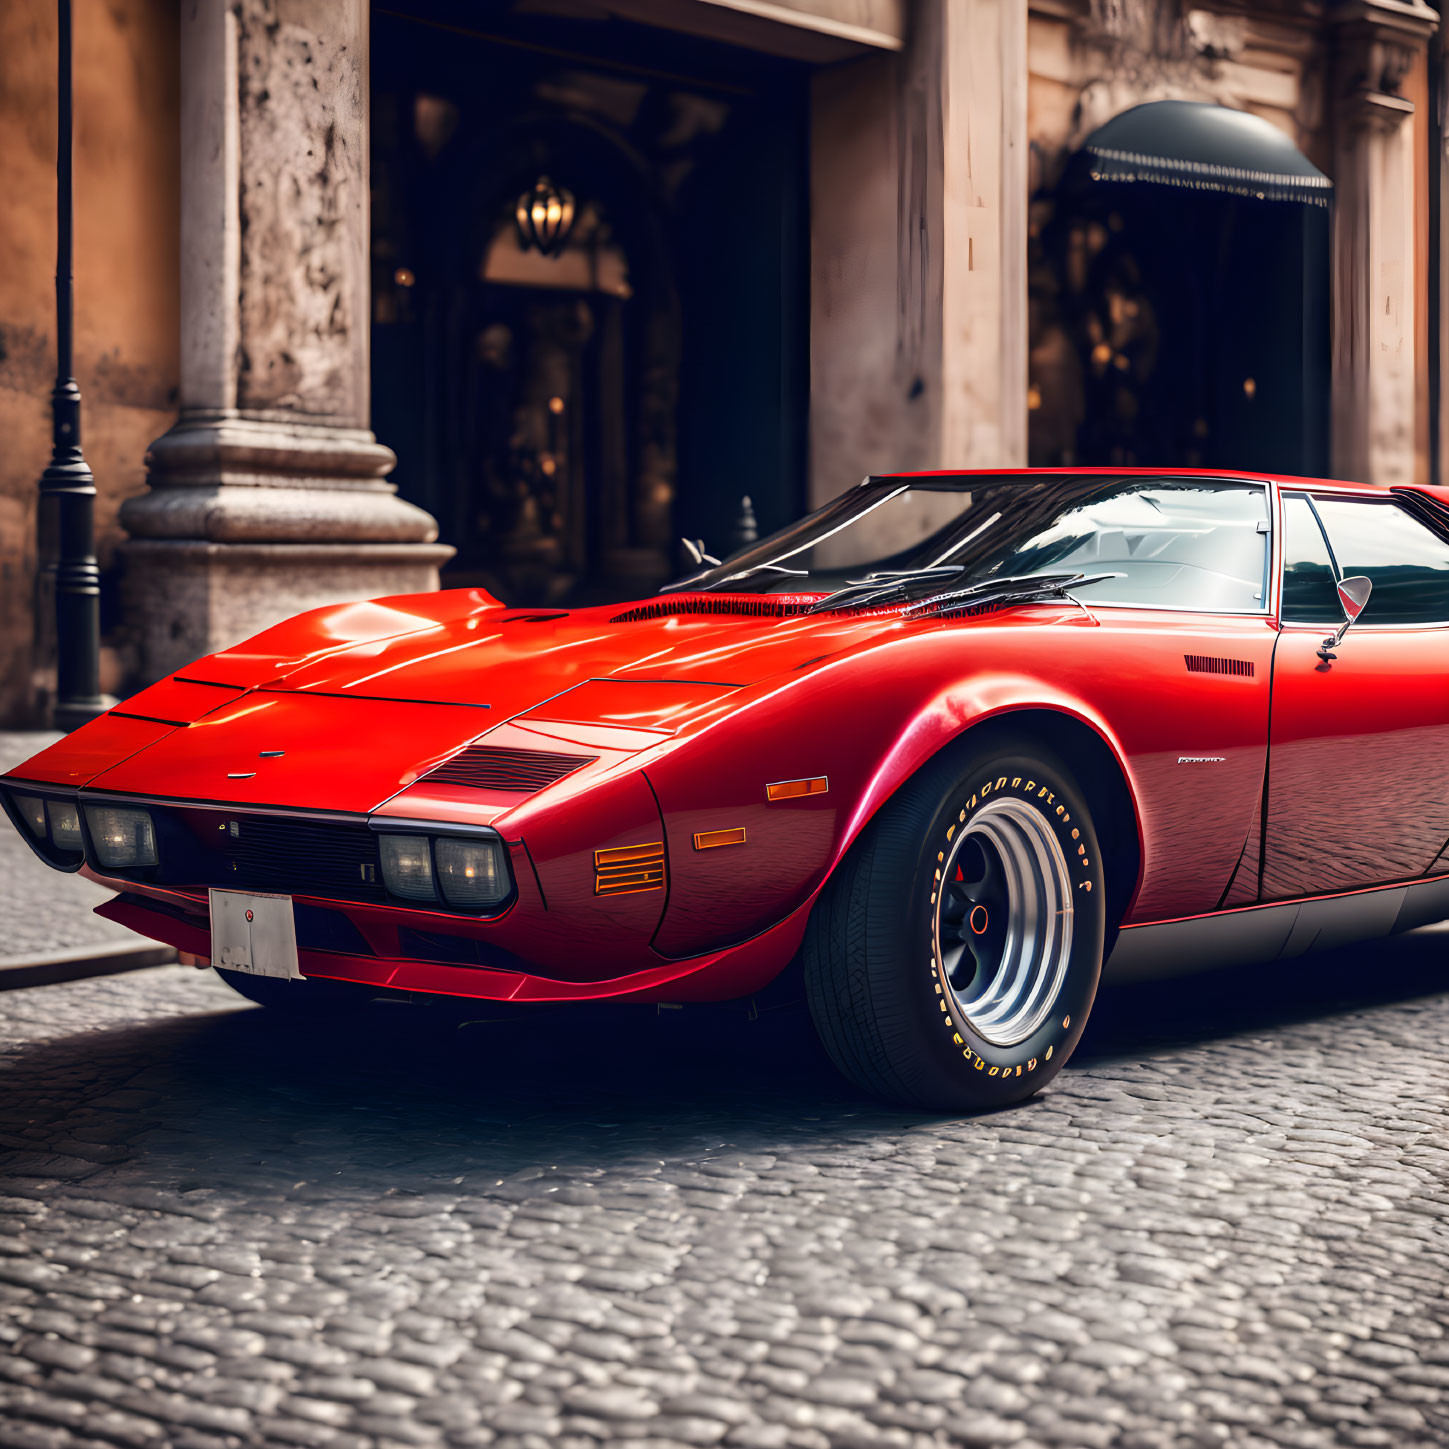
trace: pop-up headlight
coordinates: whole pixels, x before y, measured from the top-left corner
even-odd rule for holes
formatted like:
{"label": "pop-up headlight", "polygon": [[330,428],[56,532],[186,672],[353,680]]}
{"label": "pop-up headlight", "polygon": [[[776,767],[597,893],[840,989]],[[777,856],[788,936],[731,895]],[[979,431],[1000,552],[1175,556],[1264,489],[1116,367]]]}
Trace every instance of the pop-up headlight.
{"label": "pop-up headlight", "polygon": [[383,879],[389,894],[408,900],[437,901],[428,837],[420,834],[382,834],[379,839]]}
{"label": "pop-up headlight", "polygon": [[158,860],[154,831],[149,812],[140,808],[86,805],[86,815],[97,865],[103,868],[125,869],[156,865]]}
{"label": "pop-up headlight", "polygon": [[509,895],[511,884],[501,841],[494,839],[467,839],[440,837],[434,843],[437,874],[443,895],[449,904],[464,909],[476,910],[501,903]]}
{"label": "pop-up headlight", "polygon": [[80,855],[84,850],[79,812],[75,804],[68,801],[48,800],[46,804],[50,841],[57,850]]}

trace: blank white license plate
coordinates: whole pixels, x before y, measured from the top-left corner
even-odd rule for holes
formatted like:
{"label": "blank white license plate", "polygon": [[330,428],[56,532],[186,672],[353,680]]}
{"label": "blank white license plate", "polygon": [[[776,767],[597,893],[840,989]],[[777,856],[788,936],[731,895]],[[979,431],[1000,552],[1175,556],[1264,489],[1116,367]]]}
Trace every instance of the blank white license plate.
{"label": "blank white license plate", "polygon": [[243,893],[213,889],[209,891],[212,965],[253,975],[300,980],[292,898],[286,895]]}

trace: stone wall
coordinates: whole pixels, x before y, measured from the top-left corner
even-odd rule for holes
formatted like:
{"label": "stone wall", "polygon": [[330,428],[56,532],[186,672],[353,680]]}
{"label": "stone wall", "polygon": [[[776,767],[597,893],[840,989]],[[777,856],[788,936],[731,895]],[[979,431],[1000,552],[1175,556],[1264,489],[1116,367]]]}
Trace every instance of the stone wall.
{"label": "stone wall", "polygon": [[[1227,0],[1195,8],[1189,0],[1029,0],[1027,133],[1031,152],[1032,236],[1037,237],[1050,220],[1050,194],[1068,158],[1096,128],[1133,105],[1167,99],[1206,101],[1254,113],[1280,129],[1335,183],[1333,287],[1333,463],[1335,476],[1387,483],[1428,480],[1431,395],[1426,331],[1429,268],[1438,243],[1429,235],[1428,154],[1430,131],[1427,48],[1439,16],[1421,0]],[[1058,336],[1043,323],[1034,262],[1030,402],[1032,457],[1044,459],[1074,434],[1081,407]]]}
{"label": "stone wall", "polygon": [[[178,28],[176,0],[74,0],[76,373],[82,394],[84,449],[95,476],[98,555],[108,578],[121,532],[115,519],[122,499],[145,489],[145,448],[175,417],[178,379]],[[0,7],[0,439],[0,724],[26,724],[38,718],[50,690],[47,667],[48,609],[36,610],[35,506],[38,479],[50,456],[50,393],[55,370],[54,331],[56,73],[55,5],[49,0],[6,0]],[[102,685],[115,688],[117,668],[106,656]]]}
{"label": "stone wall", "polygon": [[1328,170],[1331,158],[1326,101],[1328,59],[1319,6],[1288,1],[1194,9],[1176,0],[1031,0],[1028,23],[1028,127],[1034,190],[1053,178],[1063,159],[1097,127],[1133,105],[1165,98],[1208,101],[1253,112],[1279,127],[1321,169]]}

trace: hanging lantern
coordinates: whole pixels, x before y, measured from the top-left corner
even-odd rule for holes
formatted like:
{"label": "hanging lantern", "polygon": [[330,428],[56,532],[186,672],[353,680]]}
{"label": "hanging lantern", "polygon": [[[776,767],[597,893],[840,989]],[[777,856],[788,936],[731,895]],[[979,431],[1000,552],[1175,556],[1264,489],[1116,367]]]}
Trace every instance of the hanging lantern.
{"label": "hanging lantern", "polygon": [[567,243],[575,221],[575,201],[571,193],[554,185],[547,176],[541,176],[535,184],[519,196],[515,210],[515,219],[521,247],[526,251],[533,247],[546,257],[557,256]]}

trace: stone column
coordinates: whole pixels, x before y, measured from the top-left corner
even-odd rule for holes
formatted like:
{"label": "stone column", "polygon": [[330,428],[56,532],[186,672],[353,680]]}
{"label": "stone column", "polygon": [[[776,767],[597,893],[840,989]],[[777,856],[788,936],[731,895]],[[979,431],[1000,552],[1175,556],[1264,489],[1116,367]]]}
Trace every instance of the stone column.
{"label": "stone column", "polygon": [[1416,218],[1412,102],[1401,93],[1408,72],[1427,47],[1439,18],[1422,0],[1341,0],[1329,15],[1335,38],[1336,102],[1333,177],[1335,184],[1333,371],[1333,470],[1336,476],[1386,485],[1413,483],[1415,463],[1415,328],[1424,324],[1414,316]]}
{"label": "stone column", "polygon": [[943,467],[1023,467],[1027,462],[1028,386],[1027,252],[1028,248],[1027,6],[1019,0],[946,0],[942,3],[944,115],[942,206],[943,294]]}
{"label": "stone column", "polygon": [[1435,102],[1434,123],[1430,133],[1430,157],[1431,218],[1435,224],[1429,239],[1430,265],[1433,269],[1438,304],[1431,308],[1431,320],[1437,323],[1437,331],[1430,334],[1431,374],[1430,406],[1433,411],[1431,481],[1441,485],[1449,484],[1449,37],[1440,29],[1431,52],[1430,64],[1435,76],[1430,92]]}
{"label": "stone column", "polygon": [[1026,7],[1017,0],[916,0],[903,51],[828,68],[815,76],[812,92],[812,299],[811,498],[822,503],[870,471],[1021,466],[1026,461],[1027,321]]}
{"label": "stone column", "polygon": [[369,431],[368,7],[361,0],[182,0],[181,384],[179,421],[148,451],[149,491],[124,506],[127,617],[136,629],[141,677],[152,680],[300,610],[342,600],[435,589],[450,548],[437,544],[433,518],[398,498],[386,475],[397,460]]}

